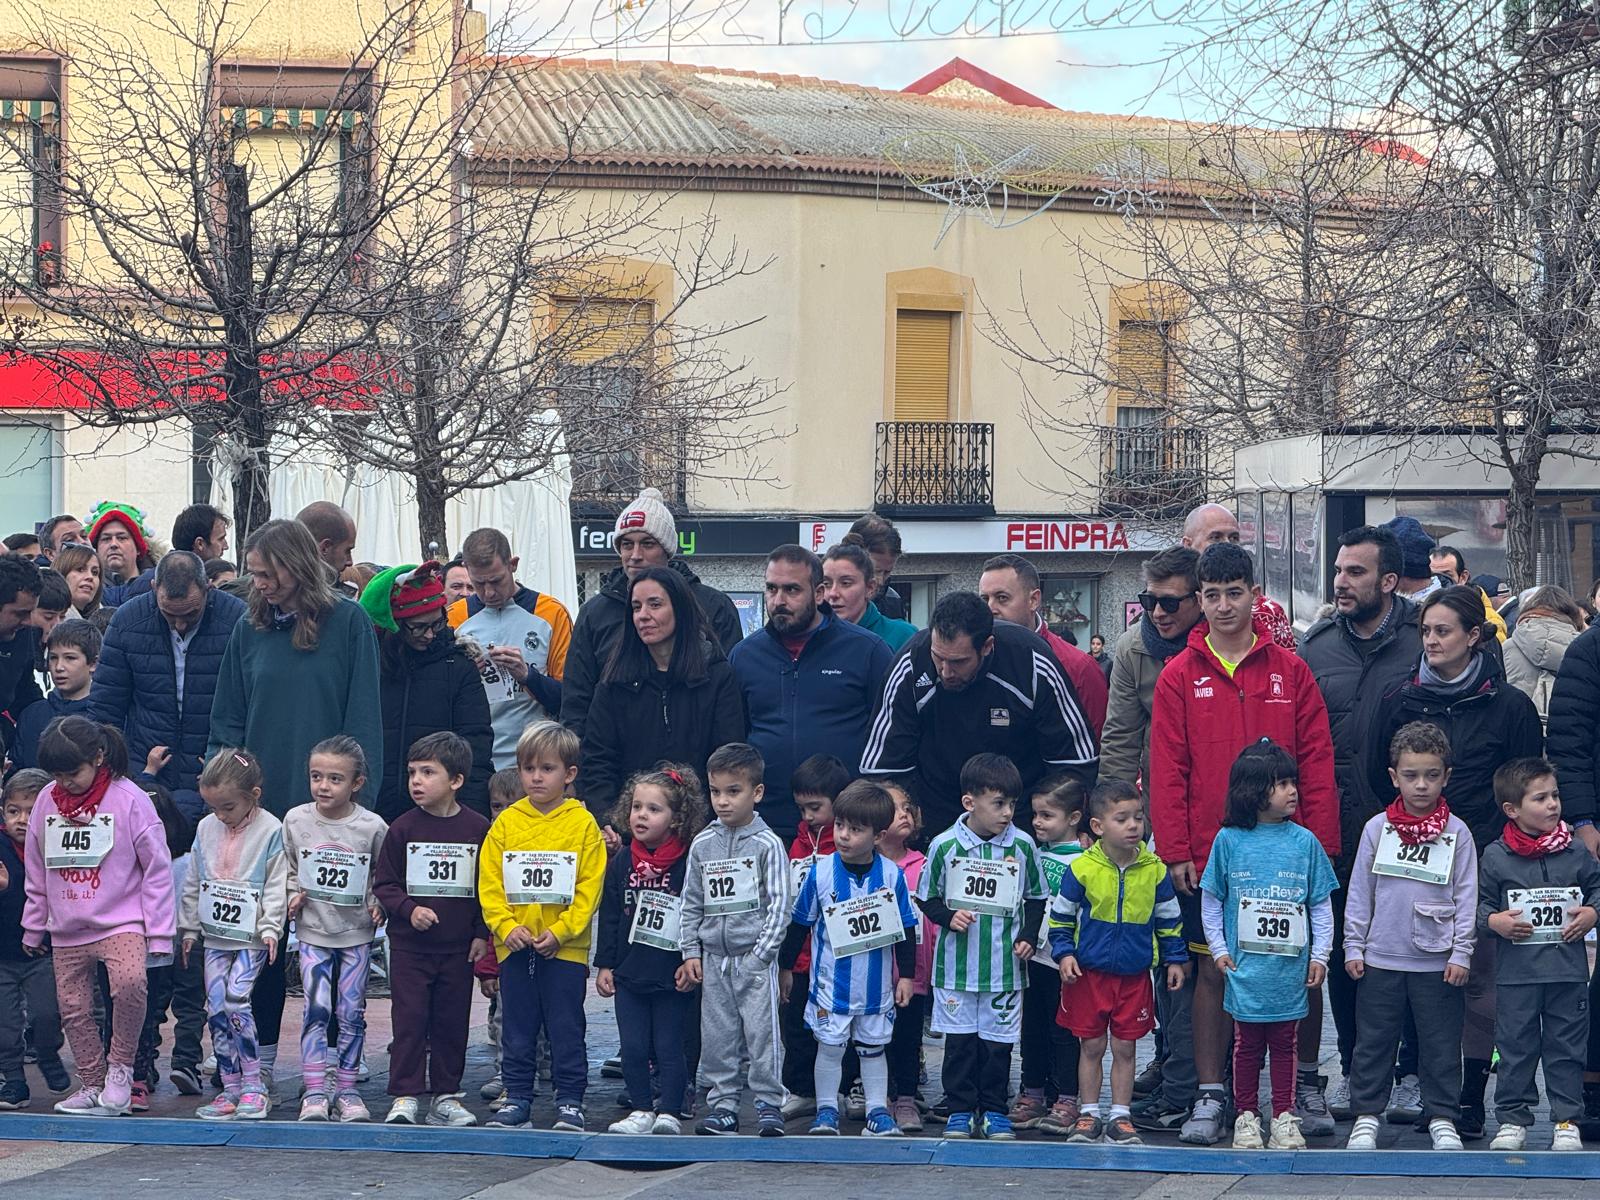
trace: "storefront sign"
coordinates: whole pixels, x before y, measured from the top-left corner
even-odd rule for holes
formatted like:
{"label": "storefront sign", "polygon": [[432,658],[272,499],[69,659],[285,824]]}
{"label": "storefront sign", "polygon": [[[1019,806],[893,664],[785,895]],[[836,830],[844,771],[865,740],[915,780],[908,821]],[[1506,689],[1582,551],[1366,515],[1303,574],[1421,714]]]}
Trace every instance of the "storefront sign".
{"label": "storefront sign", "polygon": [[[677,523],[678,556],[703,558],[714,556],[765,555],[778,545],[797,543],[801,527],[794,521],[760,519],[730,520],[682,521]],[[572,524],[575,556],[579,558],[613,557],[614,523],[606,520],[574,520]]]}
{"label": "storefront sign", "polygon": [[[1090,519],[1058,520],[1041,518],[1012,520],[896,522],[906,554],[973,553],[1079,553],[1152,552],[1173,544],[1175,539],[1146,530],[1130,528],[1121,522]],[[820,554],[849,533],[850,521],[817,521],[804,524],[804,544]]]}

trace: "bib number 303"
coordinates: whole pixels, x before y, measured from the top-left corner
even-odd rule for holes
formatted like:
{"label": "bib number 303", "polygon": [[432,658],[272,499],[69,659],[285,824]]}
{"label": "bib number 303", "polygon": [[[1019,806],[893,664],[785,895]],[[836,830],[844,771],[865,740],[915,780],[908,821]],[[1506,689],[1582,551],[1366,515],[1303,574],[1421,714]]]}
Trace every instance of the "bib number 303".
{"label": "bib number 303", "polygon": [[570,852],[531,851],[506,851],[503,856],[503,879],[507,902],[515,905],[538,904],[570,904],[574,898],[576,878],[577,854]]}

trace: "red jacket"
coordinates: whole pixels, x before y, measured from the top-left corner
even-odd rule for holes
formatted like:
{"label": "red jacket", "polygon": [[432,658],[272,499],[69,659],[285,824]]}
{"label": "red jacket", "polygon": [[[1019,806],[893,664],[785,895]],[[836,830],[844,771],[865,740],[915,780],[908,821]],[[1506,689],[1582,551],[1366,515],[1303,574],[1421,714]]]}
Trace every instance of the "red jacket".
{"label": "red jacket", "polygon": [[1309,667],[1297,655],[1274,642],[1264,620],[1255,619],[1257,641],[1230,679],[1207,645],[1205,622],[1191,630],[1187,648],[1170,659],[1155,684],[1151,720],[1149,797],[1156,851],[1169,864],[1190,861],[1202,872],[1225,811],[1229,772],[1241,749],[1265,736],[1293,755],[1299,767],[1299,806],[1294,819],[1314,833],[1331,859],[1337,857],[1340,844],[1339,801],[1334,779],[1331,731],[1325,704]]}
{"label": "red jacket", "polygon": [[[816,859],[834,853],[833,826],[831,821],[823,826],[821,839],[814,838],[808,824],[802,820],[797,826],[797,834],[789,850],[790,862],[806,861],[814,865]],[[810,960],[810,939],[808,934],[804,948],[797,959],[793,969],[797,972],[809,972]]]}
{"label": "red jacket", "polygon": [[1051,631],[1041,618],[1036,631],[1049,645],[1074,689],[1085,713],[1092,725],[1097,742],[1100,737],[1106,716],[1108,703],[1108,680],[1102,666],[1086,653]]}

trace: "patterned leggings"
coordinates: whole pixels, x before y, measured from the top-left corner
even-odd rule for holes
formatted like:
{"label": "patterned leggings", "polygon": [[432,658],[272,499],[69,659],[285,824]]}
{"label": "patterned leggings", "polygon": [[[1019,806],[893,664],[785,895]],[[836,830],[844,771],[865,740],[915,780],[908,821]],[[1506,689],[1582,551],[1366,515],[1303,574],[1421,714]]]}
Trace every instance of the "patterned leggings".
{"label": "patterned leggings", "polygon": [[305,999],[305,1013],[301,1037],[302,1069],[308,1092],[317,1090],[325,1077],[328,1057],[328,1023],[336,1008],[338,1027],[337,1087],[340,1092],[354,1090],[357,1086],[359,1067],[365,1044],[365,1000],[372,953],[371,943],[347,948],[327,948],[310,945],[303,941],[299,943],[300,970]]}
{"label": "patterned leggings", "polygon": [[266,950],[220,950],[207,948],[205,952],[204,967],[209,1028],[224,1090],[236,1094],[242,1090],[260,1090],[261,1080],[256,1026],[250,1002],[251,989],[267,958]]}
{"label": "patterned leggings", "polygon": [[97,962],[106,964],[112,1003],[109,1061],[132,1068],[145,1018],[147,993],[145,963],[147,942],[142,934],[125,933],[78,946],[56,946],[52,952],[60,1017],[80,1078],[85,1086],[98,1089],[106,1082],[106,1056],[94,1012],[94,997]]}

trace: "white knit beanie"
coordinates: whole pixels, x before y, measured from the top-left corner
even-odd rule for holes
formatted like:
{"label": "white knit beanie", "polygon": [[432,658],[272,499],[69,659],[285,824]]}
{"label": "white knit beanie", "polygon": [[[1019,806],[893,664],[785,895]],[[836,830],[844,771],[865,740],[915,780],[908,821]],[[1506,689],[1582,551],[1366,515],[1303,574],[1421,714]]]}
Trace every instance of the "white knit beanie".
{"label": "white knit beanie", "polygon": [[678,549],[675,522],[658,488],[646,488],[632,504],[619,515],[615,527],[615,534],[620,535],[629,532],[642,531],[655,539],[666,551],[670,558]]}

